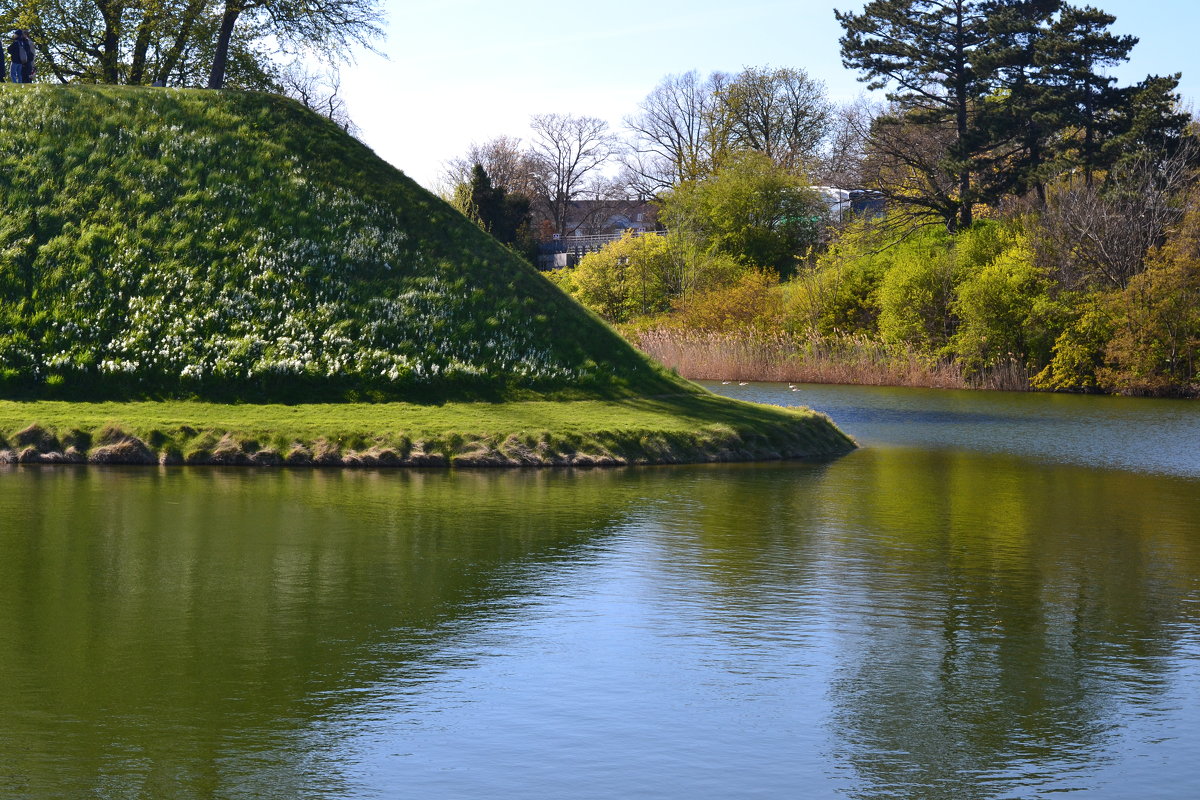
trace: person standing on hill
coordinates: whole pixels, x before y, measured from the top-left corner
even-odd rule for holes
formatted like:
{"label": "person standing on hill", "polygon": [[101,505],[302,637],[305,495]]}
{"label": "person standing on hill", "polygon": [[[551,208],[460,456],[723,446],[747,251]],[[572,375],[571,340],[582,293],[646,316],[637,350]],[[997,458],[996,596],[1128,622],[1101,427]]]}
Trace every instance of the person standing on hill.
{"label": "person standing on hill", "polygon": [[10,74],[12,83],[30,83],[34,72],[34,53],[31,41],[23,30],[19,29],[14,32],[13,40],[7,49],[11,64]]}

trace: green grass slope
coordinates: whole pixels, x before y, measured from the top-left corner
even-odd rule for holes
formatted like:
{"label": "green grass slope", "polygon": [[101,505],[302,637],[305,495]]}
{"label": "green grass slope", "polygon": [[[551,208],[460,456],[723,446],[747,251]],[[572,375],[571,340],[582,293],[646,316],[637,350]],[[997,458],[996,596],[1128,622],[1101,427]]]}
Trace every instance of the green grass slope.
{"label": "green grass slope", "polygon": [[0,401],[0,463],[80,463],[397,466],[576,466],[758,460],[832,455],[852,449],[852,443],[824,417],[806,409],[784,409],[735,401],[704,392],[670,397],[609,400],[479,402],[435,404],[384,403],[294,404],[225,404],[179,401],[84,403],[58,401]]}
{"label": "green grass slope", "polygon": [[519,258],[331,123],[284,98],[250,93],[111,87],[4,86],[0,85],[0,285],[0,463],[431,464],[505,464],[657,463],[830,455],[854,446],[826,417],[719,399],[650,361]]}
{"label": "green grass slope", "polygon": [[0,127],[6,134],[0,153],[0,392],[52,397],[190,397],[260,401],[505,397],[531,392],[590,397],[679,391],[681,383],[654,366],[474,225],[323,118],[286,99],[260,94],[102,87],[5,86],[0,93]]}

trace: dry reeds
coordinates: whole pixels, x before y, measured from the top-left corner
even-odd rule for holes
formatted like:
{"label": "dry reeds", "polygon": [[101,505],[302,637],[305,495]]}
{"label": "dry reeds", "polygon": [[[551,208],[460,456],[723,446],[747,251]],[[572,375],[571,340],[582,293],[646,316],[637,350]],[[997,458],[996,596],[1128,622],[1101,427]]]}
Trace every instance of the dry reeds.
{"label": "dry reeds", "polygon": [[752,332],[722,333],[659,328],[640,332],[634,342],[647,354],[689,379],[702,380],[734,380],[899,386],[956,389],[978,388],[1008,390],[1029,390],[1028,374],[1023,365],[1014,360],[973,379],[967,379],[959,366],[949,361],[928,358],[909,347],[894,349],[861,335],[810,338],[777,332]]}

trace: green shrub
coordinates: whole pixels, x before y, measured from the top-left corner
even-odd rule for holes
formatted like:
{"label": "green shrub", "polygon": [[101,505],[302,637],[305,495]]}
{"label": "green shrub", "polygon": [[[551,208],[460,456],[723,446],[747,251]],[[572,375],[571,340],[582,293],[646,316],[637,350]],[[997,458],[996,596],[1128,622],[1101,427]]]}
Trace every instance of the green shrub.
{"label": "green shrub", "polygon": [[894,248],[879,288],[879,335],[890,346],[914,346],[923,352],[934,353],[944,348],[953,332],[954,322],[950,313],[958,266],[946,235],[938,231],[931,231],[915,237]]}
{"label": "green shrub", "polygon": [[802,271],[784,285],[785,326],[792,332],[829,336],[841,333],[875,333],[879,314],[878,290],[890,261],[885,235],[865,221],[859,221],[846,227],[818,258],[815,268]]}
{"label": "green shrub", "polygon": [[666,239],[657,235],[635,236],[629,233],[617,241],[609,244],[599,251],[585,255],[571,273],[569,279],[573,294],[580,302],[611,322],[624,322],[635,316],[661,312],[669,306],[668,290],[672,263]]}
{"label": "green shrub", "polygon": [[744,273],[737,282],[729,286],[697,292],[676,302],[671,326],[697,331],[730,333],[736,332],[767,331],[778,323],[782,308],[782,297],[778,289],[778,278],[773,272],[762,270],[751,270]]}
{"label": "green shrub", "polygon": [[771,268],[786,277],[794,273],[800,261],[816,243],[827,213],[825,205],[801,177],[774,164],[768,156],[755,151],[744,151],[725,160],[715,174],[703,180],[683,182],[664,198],[661,217],[670,229],[699,237],[708,251],[726,254],[748,265]]}
{"label": "green shrub", "polygon": [[1094,391],[1100,388],[1096,373],[1105,366],[1105,351],[1113,333],[1113,317],[1107,299],[1101,294],[1085,294],[1064,298],[1062,302],[1067,312],[1068,320],[1054,342],[1050,362],[1031,380],[1034,388],[1055,391]]}
{"label": "green shrub", "polygon": [[1021,241],[1003,250],[991,249],[983,256],[992,259],[980,268],[969,273],[957,287],[952,308],[958,327],[952,338],[951,349],[968,377],[1007,360],[1015,360],[1036,371],[1049,361],[1055,337],[1062,327],[1061,310],[1050,296],[1052,282],[1044,270],[1034,265],[1034,254],[1027,244]]}
{"label": "green shrub", "polygon": [[1145,271],[1131,278],[1126,289],[1108,296],[1113,322],[1113,335],[1106,348],[1107,365],[1097,370],[1097,379],[1107,390],[1130,394],[1200,394],[1200,211],[1193,208],[1165,246],[1154,251],[1147,257]]}

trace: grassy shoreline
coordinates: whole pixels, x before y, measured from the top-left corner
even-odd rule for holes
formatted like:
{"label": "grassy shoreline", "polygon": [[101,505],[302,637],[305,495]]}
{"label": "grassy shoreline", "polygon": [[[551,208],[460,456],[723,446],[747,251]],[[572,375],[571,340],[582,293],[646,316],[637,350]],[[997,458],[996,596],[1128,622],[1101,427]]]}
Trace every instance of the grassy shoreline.
{"label": "grassy shoreline", "polygon": [[401,467],[406,466],[600,466],[764,460],[835,456],[852,450],[856,445],[825,416],[805,409],[786,409],[741,402],[705,393],[619,400],[535,401],[500,403],[250,405],[176,401],[116,403],[0,400],[0,463],[66,463],[168,465]]}

